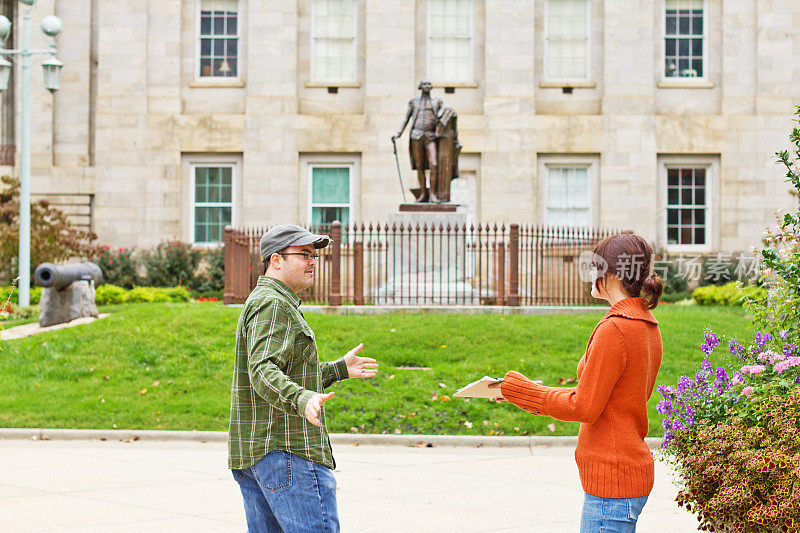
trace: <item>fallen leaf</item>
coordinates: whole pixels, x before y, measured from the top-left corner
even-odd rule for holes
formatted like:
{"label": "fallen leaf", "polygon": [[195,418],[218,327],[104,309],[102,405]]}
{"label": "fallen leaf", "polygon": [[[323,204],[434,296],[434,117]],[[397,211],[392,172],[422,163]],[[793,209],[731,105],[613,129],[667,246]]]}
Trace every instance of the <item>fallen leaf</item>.
{"label": "fallen leaf", "polygon": [[103,375],[103,380],[107,381],[110,380],[110,376],[106,376],[108,375],[104,376]]}
{"label": "fallen leaf", "polygon": [[159,411],[156,411],[156,415],[160,415],[161,413],[160,409]]}
{"label": "fallen leaf", "polygon": [[448,346],[445,344],[441,345],[440,344],[440,348],[445,348]]}
{"label": "fallen leaf", "polygon": [[168,384],[172,384],[173,382],[173,380],[168,380],[167,382]]}
{"label": "fallen leaf", "polygon": [[146,388],[141,390],[137,393],[140,395],[145,395],[147,393],[147,389]]}
{"label": "fallen leaf", "polygon": [[88,371],[90,372],[94,372],[95,371],[95,367],[90,367]]}
{"label": "fallen leaf", "polygon": [[473,423],[469,421],[465,421],[463,425],[466,427],[471,429],[473,427]]}
{"label": "fallen leaf", "polygon": [[566,378],[562,376],[563,377],[559,377],[558,382],[559,385],[562,385],[567,383]]}
{"label": "fallen leaf", "polygon": [[566,383],[573,383],[577,380],[576,379],[575,377],[571,377],[566,379]]}
{"label": "fallen leaf", "polygon": [[519,427],[515,427],[513,428],[515,432],[518,432],[519,431]]}
{"label": "fallen leaf", "polygon": [[440,386],[438,387],[445,388],[446,388],[446,384],[441,382],[437,384]]}
{"label": "fallen leaf", "polygon": [[140,437],[138,436],[134,436],[132,440],[135,441],[141,440],[140,439]]}
{"label": "fallen leaf", "polygon": [[389,377],[389,379],[394,379],[395,377],[394,373],[393,375],[392,373]]}
{"label": "fallen leaf", "polygon": [[488,421],[485,420],[482,422],[484,426],[487,426],[488,425]]}
{"label": "fallen leaf", "polygon": [[157,380],[153,382],[152,386],[156,387],[160,385],[160,381]]}
{"label": "fallen leaf", "polygon": [[446,395],[442,395],[440,398],[440,401],[444,402],[446,401],[450,401],[451,398],[450,397]]}
{"label": "fallen leaf", "polygon": [[44,435],[39,439],[44,441],[48,441],[51,439],[48,436]]}
{"label": "fallen leaf", "polygon": [[547,428],[549,431],[553,432],[557,429],[556,428],[555,424],[552,423],[548,425]]}
{"label": "fallen leaf", "polygon": [[358,432],[358,428],[354,427],[352,427],[351,426],[350,431],[356,433]]}

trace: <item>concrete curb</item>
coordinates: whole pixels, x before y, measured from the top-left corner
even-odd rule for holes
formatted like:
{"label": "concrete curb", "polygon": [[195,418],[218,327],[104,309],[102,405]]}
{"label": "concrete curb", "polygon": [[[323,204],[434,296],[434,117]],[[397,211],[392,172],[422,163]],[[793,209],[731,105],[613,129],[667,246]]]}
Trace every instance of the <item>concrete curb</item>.
{"label": "concrete curb", "polygon": [[[423,435],[355,434],[333,433],[331,437],[332,444],[337,445],[428,446],[477,447],[509,448],[574,447],[577,443],[577,436],[529,436]],[[76,440],[163,441],[227,442],[227,432],[217,431],[128,430],[57,429],[37,428],[0,428],[0,439],[49,440]],[[652,450],[659,447],[662,439],[649,437],[644,440]]]}

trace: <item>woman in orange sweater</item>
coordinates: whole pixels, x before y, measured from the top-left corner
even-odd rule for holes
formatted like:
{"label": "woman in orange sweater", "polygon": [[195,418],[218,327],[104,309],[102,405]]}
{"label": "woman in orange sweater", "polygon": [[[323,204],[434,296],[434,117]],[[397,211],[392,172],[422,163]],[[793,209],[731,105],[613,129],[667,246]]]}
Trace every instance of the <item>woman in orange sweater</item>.
{"label": "woman in orange sweater", "polygon": [[637,519],[654,484],[654,459],[644,439],[648,431],[647,402],[653,390],[662,357],[662,341],[657,321],[650,310],[656,307],[662,291],[661,279],[650,273],[653,250],[644,239],[631,233],[622,233],[605,238],[594,249],[595,269],[592,296],[609,302],[611,308],[595,328],[577,368],[578,386],[570,388],[553,388],[539,385],[517,372],[508,372],[500,386],[503,398],[532,414],[550,416],[560,420],[581,422],[575,457],[585,495],[580,533],[635,532]]}

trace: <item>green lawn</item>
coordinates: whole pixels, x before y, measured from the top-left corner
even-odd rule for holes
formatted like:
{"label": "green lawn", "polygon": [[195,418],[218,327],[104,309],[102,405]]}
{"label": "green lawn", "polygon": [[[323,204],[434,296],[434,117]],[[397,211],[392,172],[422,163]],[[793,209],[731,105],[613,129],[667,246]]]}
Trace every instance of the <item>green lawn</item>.
{"label": "green lawn", "polygon": [[[235,328],[240,310],[213,303],[137,304],[102,308],[112,316],[94,323],[0,344],[0,373],[3,377],[3,393],[0,397],[0,426],[15,427],[178,429],[225,430],[227,426]],[[572,376],[592,329],[603,313],[584,315],[522,316],[431,314],[357,316],[331,316],[307,313],[306,318],[316,334],[322,360],[334,359],[361,341],[366,345],[363,354],[377,358],[381,364],[381,374],[370,380],[348,380],[333,386],[337,396],[327,404],[328,421],[332,432],[539,435],[576,435],[578,425],[530,415],[512,406],[483,400],[448,399],[457,388],[484,375],[501,376],[511,368],[551,385]],[[753,334],[741,309],[663,306],[655,310],[664,340],[664,359],[657,383],[675,383],[681,374],[695,371],[699,361],[703,329],[709,323],[717,333],[749,340]],[[661,395],[655,392],[649,403],[651,436],[660,435],[660,419],[654,408]],[[401,370],[397,366],[431,366],[431,371]]]}

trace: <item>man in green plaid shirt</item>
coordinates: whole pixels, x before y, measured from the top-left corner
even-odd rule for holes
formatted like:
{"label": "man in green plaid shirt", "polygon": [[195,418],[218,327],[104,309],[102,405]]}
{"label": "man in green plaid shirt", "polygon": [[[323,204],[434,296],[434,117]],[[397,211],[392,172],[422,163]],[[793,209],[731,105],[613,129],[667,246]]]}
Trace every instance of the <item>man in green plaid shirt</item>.
{"label": "man in green plaid shirt", "polygon": [[332,472],[335,464],[325,423],[323,404],[335,395],[323,391],[335,382],[350,377],[365,378],[377,375],[378,365],[375,359],[360,357],[361,344],[336,361],[319,362],[314,334],[301,313],[298,293],[312,286],[317,256],[316,249],[324,248],[330,241],[329,236],[313,234],[297,225],[279,225],[267,232],[260,241],[261,256],[267,266],[266,275],[260,277],[244,306],[237,327],[235,365],[231,393],[231,410],[229,434],[229,465],[243,495],[249,532],[339,531],[336,497],[336,482]]}

